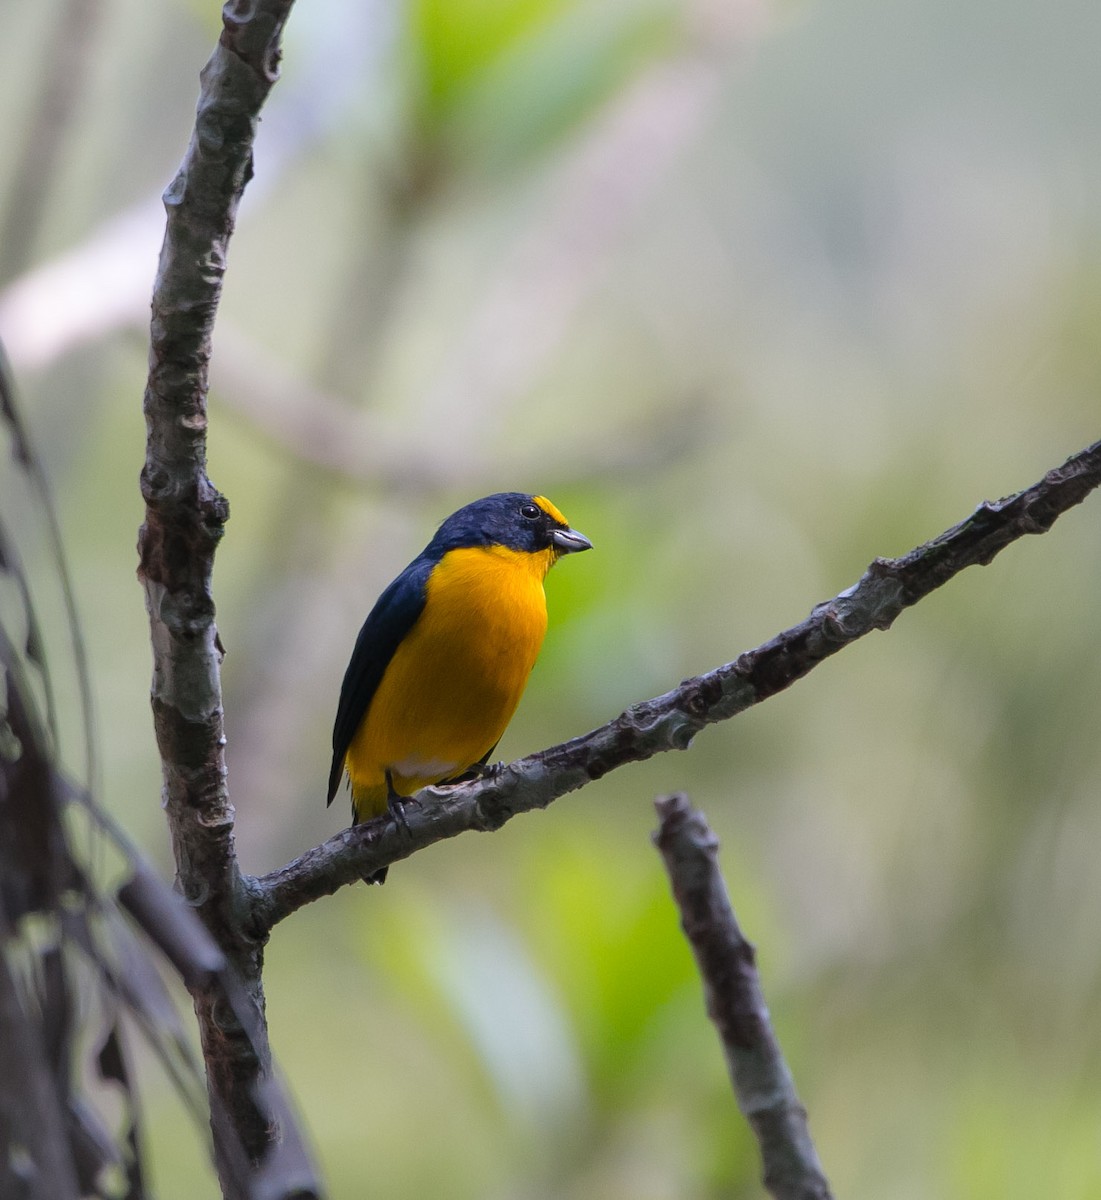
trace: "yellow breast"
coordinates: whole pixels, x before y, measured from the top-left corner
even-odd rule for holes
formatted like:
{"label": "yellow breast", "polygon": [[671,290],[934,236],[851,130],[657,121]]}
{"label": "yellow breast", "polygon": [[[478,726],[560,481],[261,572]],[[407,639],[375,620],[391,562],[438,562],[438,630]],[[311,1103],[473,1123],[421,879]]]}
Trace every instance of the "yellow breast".
{"label": "yellow breast", "polygon": [[463,772],[487,754],[499,739],[518,704],[545,635],[547,620],[543,581],[553,561],[553,551],[532,555],[497,546],[455,549],[447,553],[429,576],[425,609],[392,658],[349,749],[346,761],[358,820],[386,809],[386,771],[391,772],[395,790],[402,795]]}

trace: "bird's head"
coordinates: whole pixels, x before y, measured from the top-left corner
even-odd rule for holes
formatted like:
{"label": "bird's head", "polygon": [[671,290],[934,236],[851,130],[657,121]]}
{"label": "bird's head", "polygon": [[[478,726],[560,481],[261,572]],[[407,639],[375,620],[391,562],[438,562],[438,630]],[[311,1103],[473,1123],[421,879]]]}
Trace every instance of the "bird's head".
{"label": "bird's head", "polygon": [[499,545],[516,552],[542,554],[549,551],[554,559],[563,554],[591,549],[592,543],[584,535],[572,529],[563,514],[545,497],[513,492],[495,494],[475,501],[456,511],[443,522],[427,550],[442,555],[449,550],[466,547]]}

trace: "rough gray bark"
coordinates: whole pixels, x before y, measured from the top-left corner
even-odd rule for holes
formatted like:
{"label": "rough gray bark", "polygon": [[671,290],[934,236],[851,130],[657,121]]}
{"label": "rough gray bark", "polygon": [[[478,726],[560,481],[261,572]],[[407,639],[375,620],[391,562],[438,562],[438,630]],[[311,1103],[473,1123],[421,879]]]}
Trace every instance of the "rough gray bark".
{"label": "rough gray bark", "polygon": [[[221,39],[202,73],[194,132],[183,163],[164,195],[167,224],[152,300],[150,366],[144,404],[148,432],[146,461],[140,480],[147,513],[139,535],[139,574],[145,589],[153,649],[152,707],[163,767],[165,806],[176,860],[178,884],[239,973],[263,1034],[262,946],[246,935],[244,896],[233,841],[233,813],[226,787],[219,645],[211,586],[213,557],[228,516],[228,505],[206,475],[206,398],[211,335],[239,200],[252,172],[252,149],[259,111],[278,74],[281,34],[293,0],[233,0],[224,7]],[[275,1134],[256,1099],[256,1083],[271,1066],[265,1033],[258,1046],[219,1000],[219,990],[199,982],[192,990],[202,1038],[213,1110],[226,1112],[255,1163],[265,1154]]]}
{"label": "rough gray bark", "polygon": [[755,949],[740,930],[718,863],[718,840],[705,818],[682,793],[656,800],[660,825],[653,837],[666,865],[685,934],[695,957],[704,986],[707,1011],[719,1034],[737,1102],[757,1138],[763,1162],[765,1186],[777,1200],[831,1200],[831,1192],[811,1137],[805,1113],[772,1026],[756,966]]}

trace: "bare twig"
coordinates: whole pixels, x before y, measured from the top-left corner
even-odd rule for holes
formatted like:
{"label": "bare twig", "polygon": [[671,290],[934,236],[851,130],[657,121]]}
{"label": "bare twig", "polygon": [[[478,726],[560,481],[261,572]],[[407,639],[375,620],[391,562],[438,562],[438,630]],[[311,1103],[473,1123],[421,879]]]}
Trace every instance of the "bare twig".
{"label": "bare twig", "polygon": [[[194,133],[182,166],[164,195],[168,221],[154,290],[149,379],[144,399],[148,430],[146,463],[140,479],[147,512],[139,537],[140,575],[146,591],[154,656],[152,704],[163,769],[165,802],[181,890],[200,915],[244,983],[260,1036],[252,1039],[219,1000],[219,990],[198,980],[192,988],[206,1060],[213,1111],[224,1110],[254,1163],[261,1162],[275,1135],[257,1098],[257,1081],[268,1073],[270,1059],[263,1022],[262,948],[241,933],[242,890],[232,834],[233,810],[226,790],[219,645],[211,589],[212,560],[228,514],[227,504],[206,475],[206,398],[210,339],[238,204],[252,170],[252,147],[259,111],[278,74],[280,36],[293,0],[231,0],[224,8],[222,37],[203,73]],[[229,1165],[218,1162],[224,1178]]]}
{"label": "bare twig", "polygon": [[264,939],[274,924],[302,906],[436,842],[471,829],[494,830],[516,814],[541,807],[620,766],[688,746],[702,727],[731,717],[781,691],[840,649],[875,629],[887,629],[898,615],[969,566],[989,563],[997,553],[1024,534],[1045,532],[1062,513],[1079,503],[1101,483],[1101,442],[1097,442],[1027,489],[995,503],[983,502],[969,518],[898,559],[875,559],[857,584],[816,607],[807,619],[733,661],[683,683],[666,694],[631,707],[613,721],[585,735],[509,764],[487,779],[420,792],[421,803],[409,806],[405,829],[390,819],[348,829],[263,878],[245,880],[252,898],[252,932]]}
{"label": "bare twig", "polygon": [[740,930],[718,863],[718,840],[702,813],[681,793],[655,801],[660,824],[653,839],[665,862],[684,931],[695,957],[704,986],[707,1011],[719,1034],[739,1107],[749,1122],[761,1149],[765,1186],[777,1200],[830,1200],[830,1193],[791,1074],[773,1030],[756,967],[755,949]]}

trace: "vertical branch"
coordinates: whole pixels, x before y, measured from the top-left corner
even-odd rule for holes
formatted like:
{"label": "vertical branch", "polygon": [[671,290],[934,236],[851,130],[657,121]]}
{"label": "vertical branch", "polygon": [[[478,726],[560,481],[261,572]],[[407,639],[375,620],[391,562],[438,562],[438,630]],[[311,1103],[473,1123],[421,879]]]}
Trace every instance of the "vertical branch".
{"label": "vertical branch", "polygon": [[211,585],[214,554],[228,516],[228,504],[206,475],[206,405],[211,336],[239,201],[252,172],[252,148],[261,107],[278,76],[281,34],[293,0],[228,0],[220,41],[203,71],[194,131],[181,167],[164,195],[167,224],[152,300],[150,367],[144,403],[148,435],[141,487],[147,510],[139,535],[139,574],[145,589],[153,649],[152,707],[163,772],[165,806],[181,888],[243,979],[261,1037],[253,1040],[211,987],[196,985],[193,989],[214,1111],[226,1112],[254,1163],[259,1161],[275,1134],[256,1099],[256,1082],[270,1064],[263,1016],[262,943],[250,937],[242,921],[246,908],[233,837],[233,811],[226,784],[219,644]]}
{"label": "vertical branch", "polygon": [[797,1096],[794,1083],[773,1030],[755,966],[755,952],[738,925],[717,861],[718,841],[702,813],[694,809],[682,793],[656,800],[660,825],[653,838],[665,862],[685,931],[703,979],[708,1013],[719,1032],[738,1104],[752,1127],[762,1153],[765,1186],[777,1200],[830,1200],[831,1194],[808,1129],[805,1112]]}

